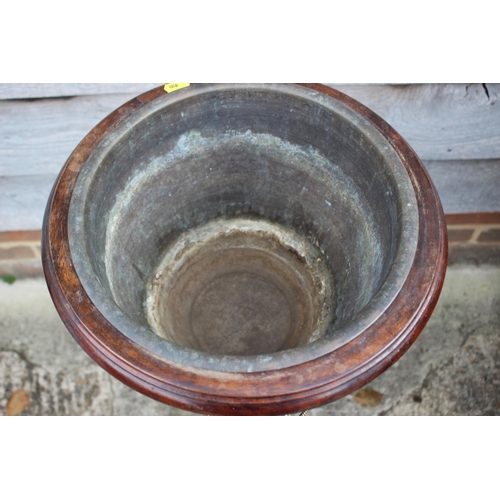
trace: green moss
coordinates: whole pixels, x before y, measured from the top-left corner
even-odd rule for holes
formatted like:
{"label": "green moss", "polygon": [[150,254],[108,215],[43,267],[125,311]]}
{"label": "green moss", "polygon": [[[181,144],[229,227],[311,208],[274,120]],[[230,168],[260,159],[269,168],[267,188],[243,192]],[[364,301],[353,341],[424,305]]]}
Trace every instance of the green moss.
{"label": "green moss", "polygon": [[8,284],[12,284],[16,281],[16,277],[12,275],[8,274],[6,274],[1,276],[2,281]]}

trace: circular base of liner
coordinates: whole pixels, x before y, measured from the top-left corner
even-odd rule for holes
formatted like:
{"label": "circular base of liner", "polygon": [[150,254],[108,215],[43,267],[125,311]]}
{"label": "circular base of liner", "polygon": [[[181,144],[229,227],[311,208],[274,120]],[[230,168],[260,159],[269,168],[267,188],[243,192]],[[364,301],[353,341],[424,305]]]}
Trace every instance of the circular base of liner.
{"label": "circular base of liner", "polygon": [[304,238],[289,230],[265,221],[238,218],[217,220],[183,234],[167,252],[148,287],[146,304],[148,321],[156,334],[179,345],[212,354],[233,355],[252,355],[272,353],[300,346],[323,336],[332,320],[335,303],[333,280],[322,252]]}

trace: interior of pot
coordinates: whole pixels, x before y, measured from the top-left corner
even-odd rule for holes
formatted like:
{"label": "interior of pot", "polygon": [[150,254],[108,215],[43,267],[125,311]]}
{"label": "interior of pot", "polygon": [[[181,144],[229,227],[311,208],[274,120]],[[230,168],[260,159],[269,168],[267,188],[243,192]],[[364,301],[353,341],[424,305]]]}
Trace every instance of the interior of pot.
{"label": "interior of pot", "polygon": [[134,324],[173,344],[208,354],[246,356],[274,353],[293,349],[323,338],[331,338],[356,319],[392,275],[400,279],[407,272],[412,251],[402,255],[402,240],[416,228],[415,202],[409,178],[391,147],[368,123],[329,97],[299,87],[239,85],[192,88],[161,99],[106,139],[89,159],[81,173],[72,198],[70,242],[75,265],[92,300],[112,319],[114,311],[134,329]]}

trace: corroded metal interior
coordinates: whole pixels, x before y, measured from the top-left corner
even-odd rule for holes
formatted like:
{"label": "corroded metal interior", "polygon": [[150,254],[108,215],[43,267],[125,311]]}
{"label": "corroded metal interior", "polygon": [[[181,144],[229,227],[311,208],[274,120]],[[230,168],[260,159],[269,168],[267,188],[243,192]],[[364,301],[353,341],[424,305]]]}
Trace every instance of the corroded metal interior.
{"label": "corroded metal interior", "polygon": [[334,99],[298,85],[198,85],[158,99],[145,106],[103,140],[84,165],[73,193],[69,216],[69,240],[75,268],[89,297],[104,315],[127,336],[158,355],[193,366],[224,371],[255,371],[293,365],[321,355],[355,337],[384,311],[397,294],[408,273],[415,253],[418,219],[415,197],[409,176],[398,156],[374,126]]}

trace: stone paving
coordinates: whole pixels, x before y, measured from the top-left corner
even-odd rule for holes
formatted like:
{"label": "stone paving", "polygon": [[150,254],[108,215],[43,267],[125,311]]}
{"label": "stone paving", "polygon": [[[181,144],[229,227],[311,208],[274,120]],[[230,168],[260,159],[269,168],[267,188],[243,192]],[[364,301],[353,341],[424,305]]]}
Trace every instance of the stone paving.
{"label": "stone paving", "polygon": [[[455,264],[448,268],[444,289],[435,311],[428,324],[415,343],[398,362],[362,390],[340,400],[310,411],[307,416],[332,415],[500,415],[500,266]],[[159,403],[130,389],[106,373],[79,348],[58,317],[42,278],[17,280],[12,284],[0,282],[0,414],[39,415],[194,415]]]}

